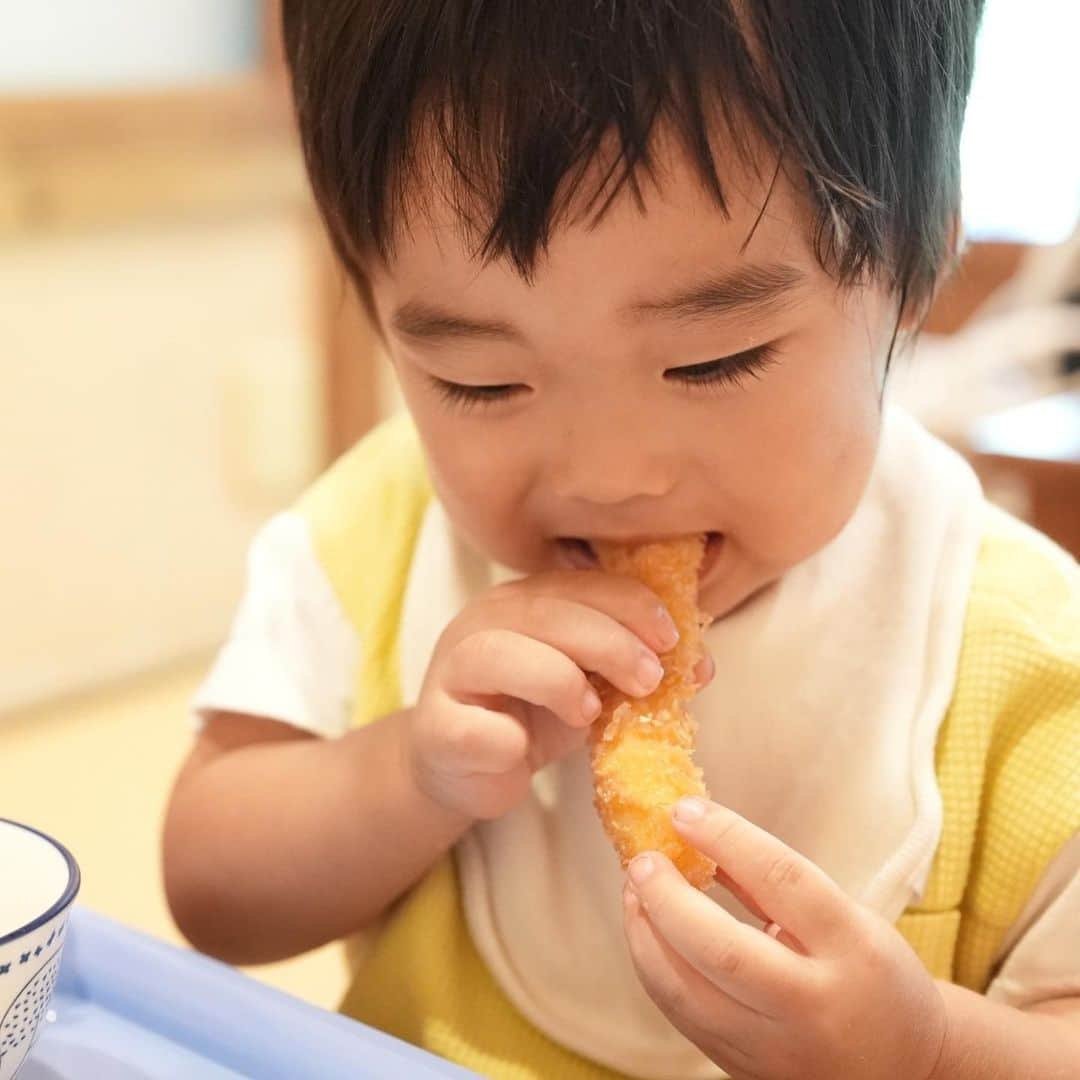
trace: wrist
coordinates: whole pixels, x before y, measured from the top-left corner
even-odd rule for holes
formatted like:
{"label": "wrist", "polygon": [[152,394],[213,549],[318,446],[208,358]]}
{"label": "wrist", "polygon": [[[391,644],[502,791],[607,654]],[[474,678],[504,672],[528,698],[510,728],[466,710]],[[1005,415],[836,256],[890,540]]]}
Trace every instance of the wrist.
{"label": "wrist", "polygon": [[992,1080],[1007,1076],[1073,1076],[1072,1064],[1080,1058],[1080,1034],[1068,1023],[1062,1023],[1055,1017],[1038,1014],[988,999],[978,993],[940,980],[938,986],[946,1007],[947,1032],[937,1064],[929,1080]]}
{"label": "wrist", "polygon": [[950,1009],[950,999],[944,989],[945,985],[938,980],[934,980],[934,988],[940,1002],[938,1015],[940,1020],[938,1033],[933,1039],[931,1056],[932,1064],[925,1076],[925,1080],[946,1080],[948,1069],[947,1063],[950,1055],[953,1025]]}

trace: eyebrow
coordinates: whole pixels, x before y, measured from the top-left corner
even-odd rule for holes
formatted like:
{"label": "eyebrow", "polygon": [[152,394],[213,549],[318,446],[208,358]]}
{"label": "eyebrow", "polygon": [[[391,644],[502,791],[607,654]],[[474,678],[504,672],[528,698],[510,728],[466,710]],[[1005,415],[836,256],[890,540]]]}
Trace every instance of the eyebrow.
{"label": "eyebrow", "polygon": [[[795,301],[798,288],[805,280],[805,275],[794,267],[782,263],[740,268],[711,276],[698,283],[658,298],[634,302],[623,310],[632,317],[661,317],[684,321],[698,321],[724,315],[738,314],[746,316],[770,313]],[[474,318],[450,312],[424,300],[413,299],[401,306],[392,316],[391,323],[398,332],[415,340],[432,343],[468,340],[485,340],[521,343],[524,339],[520,331],[505,321]]]}
{"label": "eyebrow", "polygon": [[685,321],[694,321],[724,315],[738,314],[745,316],[770,313],[797,300],[797,289],[806,280],[803,272],[792,266],[780,264],[743,267],[713,275],[696,284],[681,288],[665,296],[633,303],[627,310],[634,317],[658,316]]}
{"label": "eyebrow", "polygon": [[428,302],[420,300],[410,300],[394,313],[391,320],[393,326],[399,333],[415,339],[431,342],[471,339],[509,341],[521,341],[522,337],[519,331],[510,324],[497,320],[476,319],[448,312]]}

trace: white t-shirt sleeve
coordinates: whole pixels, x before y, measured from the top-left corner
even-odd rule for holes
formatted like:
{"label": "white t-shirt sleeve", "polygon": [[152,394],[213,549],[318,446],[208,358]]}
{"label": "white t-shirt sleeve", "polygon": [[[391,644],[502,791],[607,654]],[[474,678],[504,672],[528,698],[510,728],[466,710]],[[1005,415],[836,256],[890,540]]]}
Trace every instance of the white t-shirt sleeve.
{"label": "white t-shirt sleeve", "polygon": [[213,711],[239,712],[279,720],[321,736],[335,737],[349,729],[360,644],[355,630],[347,618],[315,554],[306,520],[294,512],[284,512],[271,519],[256,535],[249,550],[245,591],[228,637],[192,704],[199,725]]}
{"label": "white t-shirt sleeve", "polygon": [[1055,998],[1080,995],[1080,833],[1063,847],[1047,870],[1020,917],[1005,939],[998,959],[1001,967],[986,993],[989,998],[1020,1008]]}

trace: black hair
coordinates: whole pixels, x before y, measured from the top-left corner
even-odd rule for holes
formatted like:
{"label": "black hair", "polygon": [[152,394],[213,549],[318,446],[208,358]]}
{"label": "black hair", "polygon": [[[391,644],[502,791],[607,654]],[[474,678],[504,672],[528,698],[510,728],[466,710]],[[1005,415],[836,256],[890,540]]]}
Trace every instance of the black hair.
{"label": "black hair", "polygon": [[[623,188],[640,198],[639,176],[655,172],[655,134],[662,123],[676,132],[721,212],[726,208],[716,151],[751,162],[751,135],[763,140],[810,198],[816,256],[841,285],[880,273],[899,299],[900,315],[924,312],[951,254],[959,210],[959,142],[983,0],[283,0],[283,31],[301,141],[315,196],[337,253],[364,293],[363,259],[388,256],[411,210],[408,196],[417,175],[437,161],[448,181],[445,192],[483,259],[508,258],[526,278],[573,201],[583,196],[590,213],[600,216]],[[593,191],[581,190],[591,164],[605,165]]]}

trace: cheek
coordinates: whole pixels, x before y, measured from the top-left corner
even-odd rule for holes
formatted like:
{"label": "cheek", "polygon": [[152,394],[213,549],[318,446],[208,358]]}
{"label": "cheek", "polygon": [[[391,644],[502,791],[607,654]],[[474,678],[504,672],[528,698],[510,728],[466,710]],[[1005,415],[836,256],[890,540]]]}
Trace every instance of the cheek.
{"label": "cheek", "polygon": [[880,408],[872,361],[866,348],[843,339],[820,342],[772,373],[775,379],[746,420],[743,445],[755,448],[752,467],[745,473],[738,512],[734,515],[743,542],[776,566],[788,567],[810,556],[830,541],[850,519],[865,489],[875,458],[880,429]]}
{"label": "cheek", "polygon": [[881,420],[878,393],[869,370],[869,360],[860,354],[853,357],[839,356],[818,365],[814,375],[789,402],[785,412],[790,424],[789,452],[786,458],[790,480],[796,486],[815,493],[819,500],[828,501],[831,495],[841,502],[849,502],[861,495],[875,456]]}
{"label": "cheek", "polygon": [[499,520],[520,500],[522,484],[518,469],[511,456],[485,434],[472,432],[460,421],[437,432],[423,427],[421,434],[427,449],[433,483],[450,510],[455,513],[464,512],[472,519],[479,521]]}
{"label": "cheek", "polygon": [[507,429],[498,424],[475,422],[446,408],[422,391],[403,386],[404,395],[424,446],[433,487],[456,528],[479,549],[510,566],[521,562],[521,535],[527,535],[527,505],[530,486],[529,465]]}

